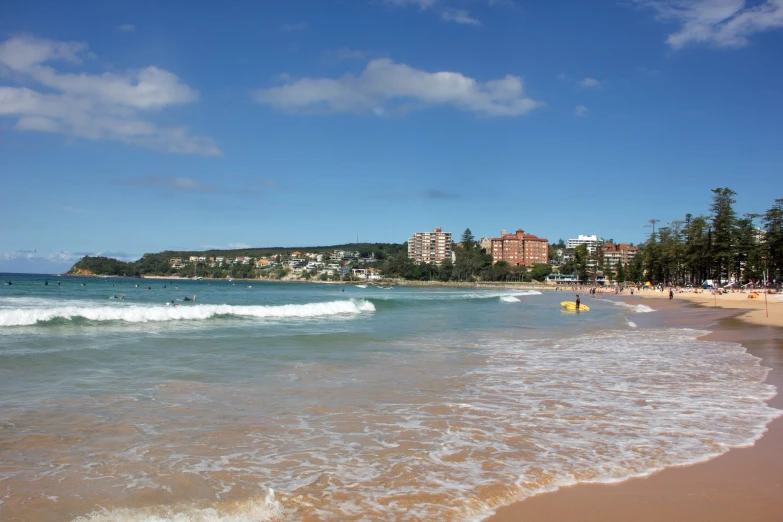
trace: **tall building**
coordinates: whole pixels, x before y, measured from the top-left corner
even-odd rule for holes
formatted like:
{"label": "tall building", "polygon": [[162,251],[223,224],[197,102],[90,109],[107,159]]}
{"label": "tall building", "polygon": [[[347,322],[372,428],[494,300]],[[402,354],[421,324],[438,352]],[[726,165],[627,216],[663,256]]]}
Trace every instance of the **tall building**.
{"label": "tall building", "polygon": [[616,245],[612,243],[608,242],[604,244],[603,249],[604,267],[614,271],[620,261],[625,267],[635,257],[638,252],[638,248],[627,244],[621,243]]}
{"label": "tall building", "polygon": [[566,243],[566,249],[573,249],[578,246],[583,244],[587,246],[588,253],[595,254],[597,248],[602,242],[598,239],[596,235],[588,236],[582,235],[578,235],[578,238],[574,239],[568,239]]}
{"label": "tall building", "polygon": [[452,237],[451,233],[443,232],[441,228],[436,228],[431,232],[416,232],[408,241],[408,257],[414,260],[418,263],[439,263],[446,259],[451,259],[452,253]]}
{"label": "tall building", "polygon": [[503,234],[498,238],[491,239],[491,254],[493,258],[493,263],[504,261],[511,265],[518,265],[531,266],[537,263],[548,263],[548,240],[531,234],[526,234],[523,229],[518,229],[514,234]]}

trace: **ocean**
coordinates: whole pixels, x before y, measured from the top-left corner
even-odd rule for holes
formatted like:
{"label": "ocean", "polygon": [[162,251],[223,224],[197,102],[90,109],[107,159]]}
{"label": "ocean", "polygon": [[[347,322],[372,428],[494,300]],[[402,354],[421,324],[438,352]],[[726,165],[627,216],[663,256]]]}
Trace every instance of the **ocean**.
{"label": "ocean", "polygon": [[349,521],[478,521],[501,505],[576,482],[614,482],[712,458],[734,447],[748,446],[761,436],[767,423],[781,413],[763,402],[776,394],[773,386],[763,383],[768,371],[738,343],[696,341],[705,332],[680,328],[636,327],[640,316],[657,313],[647,306],[581,296],[589,313],[563,313],[558,302],[575,297],[572,293],[511,290],[389,288],[280,283],[70,277],[0,274],[14,284],[0,286],[0,519],[40,521]]}

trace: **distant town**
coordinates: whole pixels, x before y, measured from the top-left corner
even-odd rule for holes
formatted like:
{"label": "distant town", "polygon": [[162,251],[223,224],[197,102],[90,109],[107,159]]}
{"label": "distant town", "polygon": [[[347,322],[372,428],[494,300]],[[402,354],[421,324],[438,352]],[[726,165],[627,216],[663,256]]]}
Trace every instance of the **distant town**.
{"label": "distant town", "polygon": [[[172,256],[161,259],[166,253],[146,255],[136,263],[124,263],[104,258],[85,258],[75,265],[70,273],[81,274],[184,277],[194,279],[247,279],[339,281],[376,281],[388,278],[434,281],[497,281],[540,282],[567,284],[583,281],[590,276],[599,284],[614,280],[619,271],[624,277],[623,268],[631,265],[638,251],[637,247],[585,235],[552,244],[546,239],[519,229],[511,233],[501,230],[497,238],[484,237],[476,240],[468,228],[456,244],[452,234],[436,227],[430,232],[414,232],[405,244],[356,244],[356,249],[330,249],[317,248],[263,253],[231,255],[217,252],[206,252]],[[588,272],[579,273],[580,266]]]}
{"label": "distant town", "polygon": [[390,279],[437,282],[537,282],[553,284],[631,284],[694,285],[710,281],[722,285],[750,284],[779,286],[783,275],[783,199],[778,199],[765,213],[737,215],[733,208],[735,192],[728,188],[712,188],[713,198],[709,216],[689,214],[658,227],[659,219],[649,219],[650,235],[643,244],[624,243],[595,235],[580,235],[554,243],[520,228],[512,233],[502,229],[497,237],[475,238],[468,227],[456,242],[453,234],[440,228],[413,233],[405,243],[358,243],[328,247],[290,249],[278,247],[237,250],[212,250],[204,252],[165,252],[149,254],[132,263],[101,257],[83,257],[68,273],[80,275],[155,276],[225,279],[315,280],[329,282]]}

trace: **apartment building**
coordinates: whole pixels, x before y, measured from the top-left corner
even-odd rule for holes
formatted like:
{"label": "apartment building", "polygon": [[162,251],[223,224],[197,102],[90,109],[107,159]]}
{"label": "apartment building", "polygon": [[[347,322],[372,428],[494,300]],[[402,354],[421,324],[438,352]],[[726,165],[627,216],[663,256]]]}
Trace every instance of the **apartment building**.
{"label": "apartment building", "polygon": [[452,234],[447,232],[443,232],[441,228],[436,228],[431,232],[416,232],[408,241],[408,257],[419,263],[440,263],[445,259],[451,259],[452,253]]}
{"label": "apartment building", "polygon": [[493,263],[504,261],[511,265],[518,265],[531,266],[537,263],[548,263],[548,240],[544,238],[540,238],[532,234],[526,234],[523,229],[518,229],[515,233],[509,234],[502,233],[501,237],[491,239],[491,254],[493,258]]}
{"label": "apartment building", "polygon": [[618,263],[622,262],[623,266],[627,266],[632,259],[636,256],[639,248],[622,243],[616,245],[610,242],[604,244],[602,251],[603,253],[604,267],[612,270],[616,270]]}
{"label": "apartment building", "polygon": [[587,246],[587,250],[589,254],[595,254],[597,247],[601,245],[601,242],[596,235],[589,236],[583,235],[578,235],[577,239],[568,239],[566,243],[566,249],[573,249],[578,246],[583,244]]}

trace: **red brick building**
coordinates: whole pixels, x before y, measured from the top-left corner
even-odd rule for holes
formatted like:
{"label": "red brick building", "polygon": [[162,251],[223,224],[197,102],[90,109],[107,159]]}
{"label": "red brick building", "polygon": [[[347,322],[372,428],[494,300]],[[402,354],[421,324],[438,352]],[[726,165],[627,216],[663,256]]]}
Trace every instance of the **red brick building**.
{"label": "red brick building", "polygon": [[548,240],[531,234],[526,234],[522,229],[518,229],[514,234],[505,234],[498,238],[491,239],[491,254],[493,258],[493,264],[501,261],[505,261],[510,265],[517,265],[532,266],[536,263],[548,263]]}
{"label": "red brick building", "polygon": [[616,245],[610,242],[606,242],[602,249],[604,261],[604,267],[613,271],[617,270],[617,265],[621,262],[624,266],[628,266],[629,262],[636,256],[639,248],[622,243]]}

